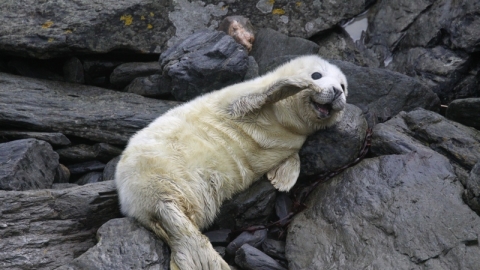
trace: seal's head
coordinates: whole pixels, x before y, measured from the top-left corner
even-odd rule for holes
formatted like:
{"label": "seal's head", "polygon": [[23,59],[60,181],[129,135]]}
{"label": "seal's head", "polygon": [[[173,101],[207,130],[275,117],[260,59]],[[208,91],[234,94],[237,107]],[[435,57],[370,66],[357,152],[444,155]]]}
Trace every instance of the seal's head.
{"label": "seal's head", "polygon": [[348,94],[348,87],[346,77],[338,67],[315,55],[298,57],[279,68],[282,69],[282,76],[301,76],[308,77],[312,82],[312,86],[291,97],[298,107],[297,109],[302,112],[307,120],[314,124],[322,126],[329,126],[338,121],[341,117],[346,104],[346,98]]}

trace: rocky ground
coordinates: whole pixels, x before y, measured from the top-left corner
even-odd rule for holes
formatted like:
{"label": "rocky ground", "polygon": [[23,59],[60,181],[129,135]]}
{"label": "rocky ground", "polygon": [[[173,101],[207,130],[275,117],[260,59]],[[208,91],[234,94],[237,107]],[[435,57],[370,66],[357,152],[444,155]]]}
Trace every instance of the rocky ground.
{"label": "rocky ground", "polygon": [[[290,194],[277,192],[264,178],[223,205],[215,224],[205,232],[219,253],[237,269],[480,269],[480,36],[480,2],[468,0],[374,1],[235,1],[197,0],[62,1],[7,0],[0,9],[0,240],[0,269],[169,269],[169,248],[149,231],[120,214],[113,176],[118,157],[130,136],[169,109],[196,96],[263,74],[296,55],[318,54],[338,65],[346,74],[349,85],[348,107],[344,119],[336,126],[312,135],[301,150],[302,172],[296,187]],[[217,31],[223,18],[232,15],[245,15],[255,29],[247,28],[255,38],[251,49],[234,34]],[[355,42],[342,26],[360,14],[368,19],[368,27]],[[365,144],[365,138],[369,138],[370,152],[358,161]]]}

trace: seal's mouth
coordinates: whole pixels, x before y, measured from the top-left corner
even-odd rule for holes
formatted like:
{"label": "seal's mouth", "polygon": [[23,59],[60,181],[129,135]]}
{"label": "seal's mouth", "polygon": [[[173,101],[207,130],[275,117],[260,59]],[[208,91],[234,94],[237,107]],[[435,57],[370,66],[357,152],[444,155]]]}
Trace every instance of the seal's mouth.
{"label": "seal's mouth", "polygon": [[316,112],[318,118],[325,118],[330,116],[332,111],[332,105],[331,103],[323,104],[318,103],[313,100],[311,100],[311,104],[312,104]]}

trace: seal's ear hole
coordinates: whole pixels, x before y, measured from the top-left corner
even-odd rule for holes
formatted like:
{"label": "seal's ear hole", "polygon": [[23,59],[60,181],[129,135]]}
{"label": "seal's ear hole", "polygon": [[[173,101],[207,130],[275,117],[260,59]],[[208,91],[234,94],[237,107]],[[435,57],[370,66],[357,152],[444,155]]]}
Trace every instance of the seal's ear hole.
{"label": "seal's ear hole", "polygon": [[321,78],[322,78],[322,74],[318,72],[313,72],[311,76],[313,80],[317,80]]}
{"label": "seal's ear hole", "polygon": [[345,85],[343,84],[341,84],[342,90],[345,91]]}

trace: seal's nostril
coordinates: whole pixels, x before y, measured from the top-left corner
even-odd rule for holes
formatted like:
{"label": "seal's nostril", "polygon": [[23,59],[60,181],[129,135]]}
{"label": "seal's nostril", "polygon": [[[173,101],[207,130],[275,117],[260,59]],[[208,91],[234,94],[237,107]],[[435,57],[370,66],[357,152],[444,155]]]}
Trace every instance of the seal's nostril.
{"label": "seal's nostril", "polygon": [[335,87],[333,87],[334,93],[334,99],[337,99],[342,93],[342,91]]}

